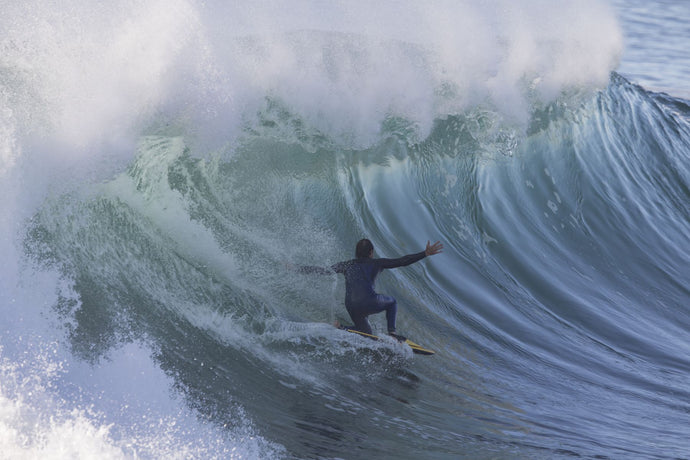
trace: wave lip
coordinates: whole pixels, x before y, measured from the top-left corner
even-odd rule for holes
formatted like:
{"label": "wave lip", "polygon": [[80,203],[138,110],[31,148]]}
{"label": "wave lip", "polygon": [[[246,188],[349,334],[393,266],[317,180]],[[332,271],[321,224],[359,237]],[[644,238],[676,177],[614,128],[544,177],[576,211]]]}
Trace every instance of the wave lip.
{"label": "wave lip", "polygon": [[7,101],[20,127],[18,135],[35,133],[87,155],[104,142],[119,145],[153,126],[183,126],[204,142],[222,146],[230,135],[239,136],[248,120],[251,124],[269,96],[330,137],[361,147],[375,142],[382,122],[389,117],[404,117],[418,127],[421,139],[429,133],[435,119],[487,103],[515,122],[525,124],[535,98],[547,104],[569,88],[603,87],[621,54],[621,35],[613,12],[602,2],[593,1],[560,3],[495,1],[479,7],[471,2],[436,2],[423,6],[413,2],[380,2],[375,5],[358,2],[296,2],[289,5],[272,2],[257,2],[249,9],[233,4],[177,0],[171,5],[152,0],[135,5],[125,0],[108,6],[71,2],[59,11],[39,2],[27,2],[10,7],[0,25],[8,34],[2,44],[2,73],[16,99]]}

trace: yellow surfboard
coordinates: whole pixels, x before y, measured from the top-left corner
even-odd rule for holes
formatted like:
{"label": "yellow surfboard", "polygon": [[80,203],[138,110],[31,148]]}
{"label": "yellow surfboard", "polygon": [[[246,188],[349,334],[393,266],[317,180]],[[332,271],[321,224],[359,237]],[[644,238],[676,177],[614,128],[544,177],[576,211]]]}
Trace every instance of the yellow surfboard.
{"label": "yellow surfboard", "polygon": [[[404,343],[410,347],[414,353],[424,355],[433,355],[436,353],[434,351],[427,349],[412,341],[406,338],[404,342],[399,343]],[[339,328],[348,332],[354,333],[374,340],[381,340],[381,338],[375,335],[369,334],[349,328],[345,326],[340,326]]]}

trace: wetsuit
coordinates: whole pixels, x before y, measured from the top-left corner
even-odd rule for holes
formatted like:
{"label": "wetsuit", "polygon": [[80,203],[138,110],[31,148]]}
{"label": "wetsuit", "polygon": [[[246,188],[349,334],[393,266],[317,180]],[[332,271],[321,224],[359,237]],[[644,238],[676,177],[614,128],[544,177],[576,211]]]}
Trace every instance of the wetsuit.
{"label": "wetsuit", "polygon": [[342,273],[345,277],[346,285],[345,306],[354,323],[354,329],[371,335],[372,329],[367,319],[368,315],[386,311],[388,333],[396,333],[396,323],[397,305],[396,300],[392,297],[375,293],[374,287],[376,278],[383,269],[387,269],[407,266],[424,258],[426,255],[424,251],[415,254],[411,254],[395,259],[377,258],[359,258],[337,263],[331,266],[331,270],[318,267],[302,267],[302,271],[308,273]]}

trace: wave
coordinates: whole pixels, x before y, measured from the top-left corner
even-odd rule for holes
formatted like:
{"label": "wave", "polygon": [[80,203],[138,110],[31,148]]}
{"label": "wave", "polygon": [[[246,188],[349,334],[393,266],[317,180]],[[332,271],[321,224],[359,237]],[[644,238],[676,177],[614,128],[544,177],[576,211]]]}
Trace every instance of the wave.
{"label": "wave", "polygon": [[[57,265],[72,281],[55,308],[72,322],[69,331],[74,354],[97,361],[117,343],[134,339],[150,341],[160,361],[202,413],[221,421],[236,401],[262,423],[268,439],[278,439],[292,453],[340,451],[351,443],[362,420],[386,442],[387,436],[375,429],[360,402],[360,392],[342,379],[342,372],[381,391],[386,386],[424,388],[423,400],[449,419],[443,424],[431,423],[436,416],[422,410],[388,428],[429,437],[438,430],[453,443],[466,442],[467,432],[530,430],[541,449],[569,443],[576,453],[618,452],[620,444],[652,450],[630,429],[636,414],[649,410],[669,420],[654,427],[676,437],[683,412],[676,395],[686,392],[679,378],[689,367],[682,333],[686,329],[683,242],[688,220],[688,114],[686,102],[644,91],[614,74],[608,89],[572,108],[557,103],[536,113],[527,133],[496,124],[496,113],[482,110],[438,120],[426,139],[414,144],[397,125],[379,144],[363,150],[340,148],[317,130],[307,135],[295,118],[281,111],[284,126],[266,122],[229,154],[197,159],[180,138],[153,136],[141,140],[138,158],[125,173],[91,190],[88,195],[69,194],[50,201],[33,217],[25,250],[44,263]],[[392,354],[388,346],[350,340],[325,324],[343,316],[338,279],[313,280],[286,270],[286,263],[330,263],[348,257],[352,244],[364,234],[374,240],[379,254],[391,255],[417,251],[425,238],[442,239],[449,248],[444,256],[383,278],[378,289],[395,294],[403,308],[401,327],[446,357],[424,367],[423,377],[406,371],[408,356]],[[615,399],[617,409],[600,422],[580,413],[598,414],[603,396]],[[602,446],[598,436],[602,429],[620,441]],[[281,431],[298,427],[299,440],[287,441]],[[463,400],[459,408],[444,409],[449,398]],[[189,359],[200,356],[209,363],[206,371]],[[323,432],[322,424],[340,433],[336,440]],[[485,442],[476,442],[468,451],[484,452]],[[390,416],[391,403],[379,401],[383,414]],[[280,137],[288,126],[298,126],[292,136]],[[361,368],[363,361],[381,367],[382,371]],[[451,427],[457,422],[466,427],[461,436]],[[259,404],[246,398],[253,393],[263,395]],[[493,435],[489,444],[502,445],[502,436]],[[434,382],[452,381],[450,390]],[[301,418],[313,412],[319,421]],[[524,404],[539,395],[539,404]],[[520,447],[532,451],[532,441]]]}
{"label": "wave", "polygon": [[[70,1],[58,11],[33,3],[9,6],[0,62],[0,187],[7,199],[1,210],[2,248],[9,261],[0,281],[7,312],[2,328],[20,340],[3,340],[0,400],[7,409],[6,429],[25,434],[3,442],[10,452],[39,455],[66,431],[74,452],[153,457],[183,452],[191,456],[303,457],[396,456],[466,457],[654,456],[687,457],[683,429],[687,408],[687,303],[685,238],[690,214],[690,111],[687,101],[642,89],[614,72],[622,41],[612,12],[600,2],[544,4],[437,2],[428,5],[300,2],[288,8],[272,1],[255,3],[251,9],[211,2],[151,2],[93,6]],[[361,236],[374,240],[377,254],[391,257],[420,250],[427,239],[444,241],[447,251],[426,261],[382,275],[377,288],[398,298],[400,331],[438,352],[425,361],[390,343],[354,338],[328,325],[347,318],[342,307],[343,279],[305,276],[290,270],[290,264],[328,265],[349,257]],[[40,428],[27,429],[26,421],[36,419]]]}

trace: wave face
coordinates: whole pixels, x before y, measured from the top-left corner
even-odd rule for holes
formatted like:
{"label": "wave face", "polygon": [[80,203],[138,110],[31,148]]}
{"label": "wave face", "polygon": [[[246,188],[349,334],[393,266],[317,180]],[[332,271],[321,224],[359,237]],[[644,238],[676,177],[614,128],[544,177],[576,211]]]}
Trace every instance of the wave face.
{"label": "wave face", "polygon": [[[15,456],[73,456],[268,458],[425,458],[686,457],[690,359],[687,273],[690,215],[690,107],[685,100],[645,90],[612,71],[621,52],[621,36],[609,7],[593,1],[559,4],[527,2],[517,11],[512,2],[408,4],[299,3],[288,9],[272,1],[245,7],[175,2],[120,2],[111,8],[69,3],[58,11],[39,4],[14,5],[7,17],[0,73],[2,187],[3,311],[0,374],[1,448]],[[289,268],[294,264],[328,265],[351,257],[356,240],[366,236],[374,242],[378,256],[392,257],[421,250],[427,239],[444,241],[444,254],[380,276],[377,289],[399,299],[399,330],[438,354],[419,358],[389,342],[371,342],[334,329],[329,323],[345,319],[342,278],[305,276]],[[374,327],[383,330],[383,317],[374,317]]]}

